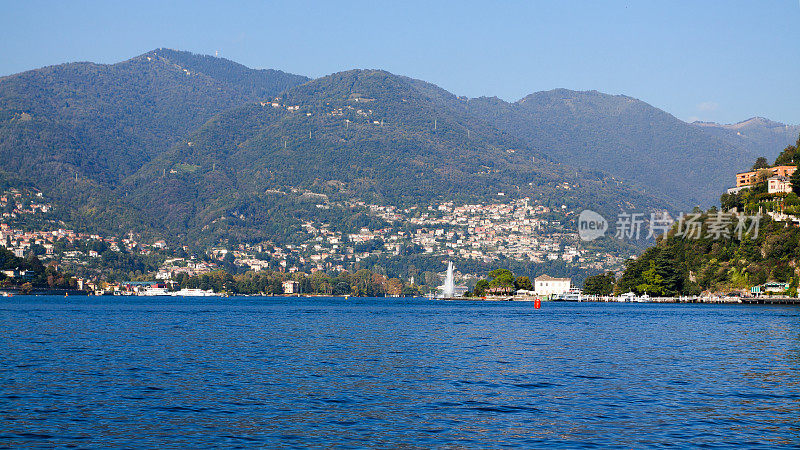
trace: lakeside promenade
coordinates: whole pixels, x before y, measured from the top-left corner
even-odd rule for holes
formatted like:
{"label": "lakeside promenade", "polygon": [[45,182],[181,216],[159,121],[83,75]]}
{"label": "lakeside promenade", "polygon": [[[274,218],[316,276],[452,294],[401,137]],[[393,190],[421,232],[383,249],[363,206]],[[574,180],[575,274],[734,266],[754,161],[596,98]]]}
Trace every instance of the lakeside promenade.
{"label": "lakeside promenade", "polygon": [[623,302],[646,303],[695,303],[718,304],[734,304],[738,303],[745,304],[793,304],[800,305],[800,299],[791,297],[777,296],[751,297],[727,296],[680,296],[678,297],[655,297],[643,298],[639,297],[631,300],[621,297],[599,297],[595,298],[589,297],[578,301],[605,302]]}
{"label": "lakeside promenade", "polygon": [[578,298],[564,299],[554,299],[550,300],[534,296],[489,296],[485,297],[470,297],[448,298],[442,300],[503,301],[533,302],[538,299],[543,302],[576,302],[613,303],[693,303],[716,304],[765,304],[800,305],[800,298],[777,296],[751,297],[727,296],[690,296],[668,297],[636,297],[614,296],[582,296]]}
{"label": "lakeside promenade", "polygon": [[[623,296],[590,296],[576,295],[569,298],[550,299],[528,295],[507,295],[503,296],[469,297],[454,297],[442,298],[420,297],[433,300],[448,301],[519,302],[552,302],[575,303],[587,302],[596,303],[697,303],[708,304],[754,304],[777,305],[800,305],[800,298],[781,296],[744,297],[736,296],[690,296],[668,297],[655,297],[643,296],[639,297]],[[7,297],[23,295],[38,296],[42,295],[59,296],[92,296],[94,292],[74,289],[45,289],[37,288],[28,293],[22,293],[18,287],[7,287],[0,289],[0,294]],[[328,298],[337,297],[321,294],[290,294],[278,295],[273,294],[269,295],[237,295],[243,297],[275,297],[298,298]],[[206,294],[211,297],[227,297],[233,294]],[[149,296],[142,294],[128,294],[128,296]],[[106,294],[102,296],[113,297],[116,295]],[[342,298],[357,298],[350,296],[343,296]]]}

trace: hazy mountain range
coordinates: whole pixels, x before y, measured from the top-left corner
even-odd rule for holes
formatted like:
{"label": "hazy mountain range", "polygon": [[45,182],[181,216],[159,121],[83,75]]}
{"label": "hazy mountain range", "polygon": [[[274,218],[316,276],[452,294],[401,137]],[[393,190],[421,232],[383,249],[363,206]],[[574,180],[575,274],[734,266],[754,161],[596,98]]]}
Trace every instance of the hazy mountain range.
{"label": "hazy mountain range", "polygon": [[794,143],[800,133],[800,125],[788,125],[770,120],[762,117],[754,117],[747,120],[733,124],[719,124],[711,122],[694,122],[693,124],[702,128],[707,132],[716,136],[731,144],[742,148],[759,156],[764,156],[771,161],[790,143]]}
{"label": "hazy mountain range", "polygon": [[253,70],[227,60],[161,48],[115,65],[75,63],[49,67],[0,78],[0,181],[7,185],[34,185],[61,205],[64,220],[77,227],[119,232],[133,228],[177,238],[205,236],[263,239],[292,232],[299,219],[318,218],[341,223],[352,213],[342,202],[355,200],[395,204],[426,204],[443,201],[490,201],[530,195],[552,205],[613,211],[623,208],[667,207],[675,210],[714,203],[722,191],[733,183],[733,174],[749,167],[758,155],[773,156],[795,139],[800,129],[756,118],[734,125],[683,122],[663,111],[631,97],[560,89],[534,93],[512,104],[495,98],[461,98],[429,83],[377,70],[352,70],[314,79],[273,70]]}

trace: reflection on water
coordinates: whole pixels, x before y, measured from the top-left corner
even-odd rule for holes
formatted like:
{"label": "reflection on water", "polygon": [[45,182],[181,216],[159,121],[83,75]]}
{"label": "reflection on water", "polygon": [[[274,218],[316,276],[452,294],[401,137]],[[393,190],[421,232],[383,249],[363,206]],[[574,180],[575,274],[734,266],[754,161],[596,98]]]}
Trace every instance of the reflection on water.
{"label": "reflection on water", "polygon": [[533,304],[323,299],[153,299],[16,297],[0,302],[0,446],[202,446],[446,446],[490,447],[513,446],[651,446],[655,445],[800,446],[800,308],[713,305],[547,304],[535,311]]}

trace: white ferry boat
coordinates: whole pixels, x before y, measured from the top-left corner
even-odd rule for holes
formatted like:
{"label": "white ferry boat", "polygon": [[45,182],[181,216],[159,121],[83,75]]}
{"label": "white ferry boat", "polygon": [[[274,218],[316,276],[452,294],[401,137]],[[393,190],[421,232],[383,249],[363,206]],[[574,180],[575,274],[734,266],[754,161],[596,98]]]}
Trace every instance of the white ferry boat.
{"label": "white ferry boat", "polygon": [[168,296],[169,294],[166,288],[154,287],[148,287],[143,290],[137,293],[138,296]]}
{"label": "white ferry boat", "polygon": [[198,297],[215,296],[216,294],[211,290],[194,289],[190,288],[185,288],[178,291],[172,292],[167,294],[173,296],[194,297]]}
{"label": "white ferry boat", "polygon": [[633,292],[629,292],[619,296],[617,301],[622,302],[629,302],[646,303],[651,301],[651,297],[647,294],[644,294],[640,296],[636,296]]}

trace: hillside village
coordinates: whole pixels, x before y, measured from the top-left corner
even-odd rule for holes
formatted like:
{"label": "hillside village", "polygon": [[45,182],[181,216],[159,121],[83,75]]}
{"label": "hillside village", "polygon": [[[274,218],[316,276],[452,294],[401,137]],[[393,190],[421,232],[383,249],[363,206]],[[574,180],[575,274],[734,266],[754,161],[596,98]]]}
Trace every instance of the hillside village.
{"label": "hillside village", "polygon": [[[0,196],[3,220],[0,224],[0,244],[19,258],[34,256],[47,266],[74,274],[80,287],[100,291],[104,289],[127,291],[136,290],[152,282],[153,286],[184,285],[188,279],[211,276],[222,270],[235,274],[283,273],[280,292],[296,292],[303,289],[294,275],[347,273],[385,261],[423,255],[439,260],[473,261],[488,265],[501,265],[510,260],[536,264],[556,263],[598,273],[621,272],[629,255],[589,247],[580,240],[573,224],[577,214],[564,205],[545,205],[528,197],[484,204],[458,204],[447,202],[422,207],[416,206],[401,207],[356,201],[333,202],[326,195],[302,190],[292,194],[317,202],[316,208],[325,209],[336,207],[365,212],[379,226],[367,226],[345,232],[334,223],[307,221],[298,224],[304,238],[296,242],[221,243],[210,248],[198,249],[172,245],[163,240],[145,242],[132,231],[120,237],[78,232],[59,226],[57,208],[38,191],[19,188],[7,188]],[[800,223],[800,201],[793,189],[797,166],[779,162],[771,166],[760,161],[749,171],[736,174],[735,185],[722,196],[722,209],[766,214],[776,221]],[[483,274],[462,269],[457,275],[461,291],[472,289]],[[425,280],[417,279],[416,293],[435,291],[440,277],[425,271]],[[8,267],[5,283],[24,280],[27,272]],[[773,281],[766,277],[762,289],[788,289],[790,281]],[[399,280],[400,290],[414,287],[414,278]],[[390,279],[385,277],[376,284],[388,287]],[[550,276],[544,272],[532,274],[538,278]],[[421,291],[419,282],[428,284]],[[498,200],[505,195],[498,191]]]}
{"label": "hillside village", "polygon": [[[266,241],[258,243],[221,243],[210,248],[198,249],[172,245],[163,240],[145,241],[132,231],[123,236],[104,236],[70,230],[58,224],[58,207],[36,190],[11,187],[0,194],[3,221],[0,225],[0,244],[19,258],[34,256],[48,266],[77,276],[77,285],[89,289],[130,290],[149,279],[160,286],[210,275],[222,270],[235,274],[270,272],[284,273],[285,281],[293,281],[291,274],[343,273],[373,266],[381,261],[424,255],[438,260],[473,261],[488,265],[501,265],[510,260],[536,264],[556,263],[598,273],[621,272],[629,255],[594,249],[580,240],[573,224],[576,214],[564,205],[545,205],[528,197],[484,204],[458,204],[447,202],[422,207],[416,206],[401,207],[356,201],[333,202],[327,195],[301,190],[291,193],[316,202],[316,208],[327,209],[335,207],[364,212],[381,226],[367,226],[345,232],[334,223],[307,221],[298,224],[304,238],[293,243]],[[793,189],[797,166],[780,162],[771,166],[760,161],[749,171],[736,174],[735,185],[722,196],[722,209],[766,214],[776,221],[800,223],[800,201]],[[458,277],[459,284],[473,287],[483,274],[464,270],[463,262]],[[6,283],[25,280],[26,271],[8,267],[4,272]],[[789,282],[765,279],[764,289],[787,288]],[[422,281],[428,285],[421,292],[436,290],[438,276]],[[414,285],[413,276],[401,281],[401,288]],[[294,292],[294,286],[283,286],[283,292]],[[546,270],[532,275],[545,276]],[[498,200],[505,196],[499,191]]]}
{"label": "hillside village", "polygon": [[[619,270],[624,260],[622,256],[607,252],[590,251],[583,247],[577,235],[569,225],[575,214],[564,206],[553,208],[538,204],[528,198],[484,205],[476,204],[456,205],[451,202],[423,207],[404,208],[347,201],[346,207],[362,210],[386,225],[380,228],[364,227],[355,232],[345,233],[337,230],[334,224],[307,221],[301,224],[306,240],[296,244],[272,242],[242,243],[233,246],[222,244],[199,253],[186,247],[173,248],[163,240],[145,242],[133,231],[122,237],[77,232],[60,226],[54,213],[57,209],[39,193],[12,188],[0,196],[5,221],[0,226],[0,244],[19,258],[34,255],[44,264],[77,275],[81,285],[91,286],[135,280],[153,280],[165,282],[179,278],[202,276],[224,268],[235,273],[267,270],[287,273],[324,271],[334,273],[357,269],[363,261],[384,258],[400,258],[411,255],[428,255],[448,259],[473,260],[488,264],[497,263],[505,258],[532,263],[560,262],[568,266],[579,266],[599,271]],[[460,281],[477,280],[481,273],[458,272]],[[319,208],[330,208],[325,196],[317,194]]]}
{"label": "hillside village", "polygon": [[[235,265],[246,270],[277,270],[289,272],[306,271],[334,271],[352,270],[353,265],[369,258],[380,257],[398,257],[415,253],[437,255],[445,259],[459,258],[477,260],[487,263],[495,262],[504,257],[536,263],[561,260],[565,263],[600,270],[614,270],[620,268],[624,258],[607,252],[590,252],[582,247],[576,233],[568,228],[562,221],[575,215],[563,209],[554,212],[545,206],[531,204],[530,199],[523,199],[505,203],[454,206],[451,202],[425,208],[410,207],[405,209],[355,202],[347,205],[367,209],[373,215],[389,223],[388,227],[377,229],[362,228],[359,232],[346,234],[335,230],[331,223],[306,222],[301,225],[308,236],[307,242],[299,244],[260,243],[255,245],[241,244],[235,248],[216,247],[207,251],[213,260],[221,261],[228,256]],[[179,273],[192,271],[185,260],[167,260],[158,272],[157,279],[168,279]]]}

